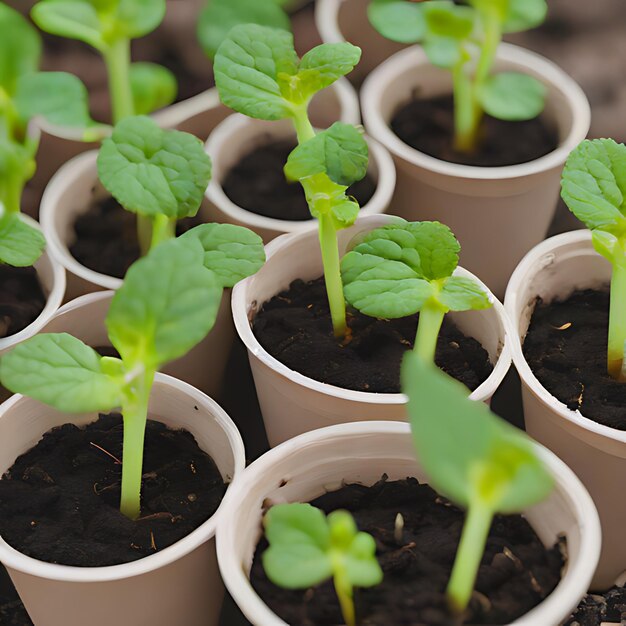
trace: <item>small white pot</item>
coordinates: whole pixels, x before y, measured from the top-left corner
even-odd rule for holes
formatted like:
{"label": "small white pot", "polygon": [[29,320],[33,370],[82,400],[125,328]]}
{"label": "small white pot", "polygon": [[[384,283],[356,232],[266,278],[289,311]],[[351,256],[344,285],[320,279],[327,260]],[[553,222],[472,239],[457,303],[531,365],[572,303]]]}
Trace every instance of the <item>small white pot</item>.
{"label": "small white pot", "polygon": [[[261,236],[266,243],[282,234],[310,230],[315,224],[314,220],[298,221],[277,219],[255,214],[233,203],[224,191],[222,184],[231,169],[247,154],[256,148],[274,141],[295,140],[295,133],[289,120],[269,122],[249,118],[240,114],[234,114],[217,126],[206,144],[206,150],[213,160],[213,172],[211,181],[206,192],[207,203],[204,208],[203,218],[207,221],[216,221],[246,226]],[[368,139],[370,154],[368,173],[373,177],[377,187],[370,201],[362,207],[360,215],[370,215],[385,213],[391,201],[395,186],[396,176],[393,160],[387,150],[374,140]]]}
{"label": "small white pot", "polygon": [[594,500],[600,515],[604,540],[600,563],[593,580],[593,588],[601,590],[610,587],[626,568],[626,542],[623,535],[626,524],[626,499],[623,494],[626,475],[626,433],[595,422],[568,408],[546,390],[532,372],[523,354],[522,343],[528,328],[537,296],[548,302],[566,297],[578,289],[598,288],[610,283],[611,265],[593,249],[590,231],[581,230],[552,237],[530,251],[515,270],[507,290],[505,306],[514,327],[511,342],[513,359],[522,381],[522,390],[526,428],[530,435],[549,448],[570,465],[586,486]]}
{"label": "small white pot", "polygon": [[[386,473],[391,481],[412,477],[427,483],[427,477],[416,459],[409,424],[394,422],[358,422],[330,427],[302,435],[268,452],[246,469],[229,491],[224,502],[224,514],[219,523],[217,537],[219,566],[226,586],[241,610],[255,626],[287,626],[285,622],[273,613],[252,588],[248,578],[256,546],[261,534],[263,515],[268,505],[290,502],[308,502],[325,493],[340,488],[346,483],[374,484]],[[598,517],[591,498],[573,472],[552,453],[537,444],[537,451],[555,480],[555,489],[548,499],[526,511],[525,516],[546,546],[552,546],[559,535],[564,534],[567,538],[569,557],[565,572],[558,586],[542,603],[514,622],[516,626],[556,626],[562,622],[585,594],[599,554],[601,538]]]}
{"label": "small white pot", "polygon": [[[164,373],[181,380],[202,391],[212,398],[219,397],[223,381],[225,368],[234,336],[234,330],[230,313],[229,293],[225,293],[223,297],[216,325],[206,338],[183,357],[162,368]],[[100,291],[81,296],[65,304],[41,330],[47,333],[69,333],[92,347],[107,347],[111,346],[105,325],[105,321],[114,292],[110,291]]]}
{"label": "small white pot", "polygon": [[[223,595],[223,586],[216,562],[214,534],[223,506],[202,525],[183,539],[155,554],[131,563],[105,567],[72,567],[42,562],[18,552],[0,538],[0,560],[7,568],[14,584],[35,626],[165,626],[176,624],[188,626],[217,626]],[[245,468],[245,453],[240,435],[230,418],[215,402],[191,386],[165,375],[157,374],[150,404],[150,417],[175,428],[184,428],[193,434],[201,448],[211,455],[225,480],[231,480]],[[19,456],[34,446],[47,430],[67,423],[86,424],[95,419],[96,415],[88,414],[70,417],[23,396],[15,395],[0,407],[0,473],[5,473]]]}
{"label": "small white pot", "polygon": [[[292,370],[264,350],[252,331],[251,322],[261,306],[297,279],[308,281],[319,277],[323,272],[317,229],[281,236],[266,246],[267,262],[257,274],[239,283],[233,290],[232,307],[236,330],[247,348],[261,410],[269,442],[273,446],[308,431],[340,423],[368,420],[403,420],[406,416],[406,398],[405,394],[373,393],[350,390],[319,382]],[[494,298],[493,307],[486,310],[447,314],[464,333],[477,339],[489,354],[494,370],[487,380],[469,396],[475,400],[488,401],[497,389],[510,366],[507,325],[503,306]],[[379,215],[361,218],[350,228],[338,232],[340,255],[344,254],[351,240],[358,234],[392,222],[398,217]],[[465,270],[458,268],[457,275],[476,278]]]}
{"label": "small white pot", "polygon": [[[6,351],[21,342],[38,333],[56,312],[62,303],[66,287],[66,277],[64,268],[49,251],[49,246],[34,265],[43,291],[47,298],[44,308],[38,317],[28,326],[19,332],[0,339],[0,354]],[[30,225],[39,229],[39,225],[34,219],[22,214],[23,221]]]}
{"label": "small white pot", "polygon": [[397,53],[368,76],[361,93],[364,122],[368,132],[392,153],[396,162],[398,182],[393,201],[394,211],[403,217],[413,220],[436,219],[448,225],[455,233],[462,246],[461,264],[482,278],[495,294],[502,298],[511,273],[526,252],[545,237],[558,200],[561,170],[569,153],[587,134],[590,123],[589,103],[579,86],[566,74],[551,62],[536,54],[515,46],[503,44],[499,47],[495,67],[497,71],[518,71],[535,77],[547,86],[548,94],[545,115],[558,129],[560,143],[557,149],[541,158],[524,164],[502,167],[477,167],[450,163],[424,154],[407,145],[392,131],[389,124],[397,109],[412,98],[416,91],[426,98],[451,92],[451,73],[432,65],[421,47],[415,46]]}
{"label": "small white pot", "polygon": [[394,42],[384,37],[377,32],[370,23],[367,14],[368,1],[360,0],[317,0],[315,8],[315,23],[324,43],[338,43],[347,41],[361,48],[362,54],[360,62],[348,76],[349,80],[358,85],[379,65],[392,55],[406,47],[406,45]]}

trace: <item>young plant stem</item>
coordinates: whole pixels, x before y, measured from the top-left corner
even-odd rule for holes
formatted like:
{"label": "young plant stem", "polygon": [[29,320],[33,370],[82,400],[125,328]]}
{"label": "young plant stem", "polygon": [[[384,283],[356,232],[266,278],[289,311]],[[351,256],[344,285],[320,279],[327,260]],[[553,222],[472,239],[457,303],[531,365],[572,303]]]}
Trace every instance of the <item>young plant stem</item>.
{"label": "young plant stem", "polygon": [[493,517],[492,511],[482,503],[470,505],[465,521],[459,546],[447,590],[448,602],[452,611],[458,614],[464,611],[471,597],[480,563],[482,558]]}
{"label": "young plant stem", "polygon": [[444,317],[447,311],[433,299],[424,305],[420,311],[414,350],[420,357],[429,362],[434,362],[438,337]]}
{"label": "young plant stem", "polygon": [[340,262],[336,232],[332,217],[329,213],[321,214],[318,221],[320,243],[324,272],[324,276],[335,338],[344,338],[347,330],[345,300],[343,292],[343,286],[340,269]]}
{"label": "young plant stem", "polygon": [[610,294],[609,332],[608,337],[608,372],[614,378],[626,383],[625,369],[626,329],[626,262],[613,264]]}
{"label": "young plant stem", "polygon": [[356,626],[356,616],[353,598],[353,589],[343,568],[339,568],[333,579],[335,589],[339,602],[343,618],[345,622],[346,626]]}
{"label": "young plant stem", "polygon": [[145,371],[140,374],[130,383],[126,398],[122,406],[124,429],[123,440],[122,477],[120,511],[131,520],[135,520],[140,516],[141,504],[141,487],[145,431],[147,420],[149,398],[154,378],[154,371]]}
{"label": "young plant stem", "polygon": [[297,136],[298,143],[301,144],[315,137],[315,131],[309,119],[306,107],[301,107],[294,111],[293,121]]}
{"label": "young plant stem", "polygon": [[175,236],[176,219],[171,219],[162,214],[158,214],[152,221],[152,234],[149,249],[156,247],[160,243],[174,238]]}
{"label": "young plant stem", "polygon": [[471,80],[466,71],[466,61],[463,59],[454,66],[453,72],[454,110],[455,130],[455,149],[460,152],[469,153],[475,149],[477,137],[477,129],[473,89]]}

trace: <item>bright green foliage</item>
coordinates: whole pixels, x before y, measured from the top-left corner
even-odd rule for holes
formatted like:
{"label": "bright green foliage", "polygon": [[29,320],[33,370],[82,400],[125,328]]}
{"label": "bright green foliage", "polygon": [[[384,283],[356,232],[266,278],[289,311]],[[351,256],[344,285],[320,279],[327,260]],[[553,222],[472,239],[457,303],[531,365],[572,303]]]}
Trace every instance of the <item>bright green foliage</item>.
{"label": "bright green foliage", "polygon": [[133,63],[130,68],[130,77],[135,115],[146,115],[154,111],[167,106],[175,101],[178,88],[176,79],[170,70],[162,66],[151,63]]}
{"label": "bright green foliage", "polygon": [[294,503],[278,505],[271,508],[264,518],[265,533],[270,546],[262,556],[264,568],[272,583],[288,589],[302,589],[317,585],[332,577],[345,621],[348,626],[356,625],[353,599],[353,588],[374,586],[382,582],[383,573],[375,557],[376,545],[371,535],[359,531],[351,514],[346,511],[334,511],[326,517],[322,511],[307,504]]}
{"label": "bright green foliage", "polygon": [[203,48],[208,57],[213,59],[221,43],[225,40],[232,28],[241,24],[256,24],[264,26],[290,30],[290,24],[288,15],[282,8],[280,3],[269,0],[209,0],[200,15],[198,26],[198,37]]}
{"label": "bright green foliage", "polygon": [[342,259],[341,266],[346,300],[364,314],[374,317],[392,319],[420,313],[415,351],[430,362],[434,359],[437,338],[445,312],[484,309],[492,305],[490,297],[477,282],[468,278],[452,275],[458,264],[460,245],[448,227],[436,222],[402,222],[375,229],[370,232]]}
{"label": "bright green foliage", "polygon": [[[130,268],[122,286],[113,297],[106,320],[109,337],[122,358],[101,357],[92,349],[68,334],[41,334],[21,344],[0,359],[0,380],[10,391],[27,395],[63,411],[86,412],[109,410],[121,406],[124,422],[124,436],[121,511],[132,519],[139,517],[144,435],[151,389],[156,371],[170,361],[182,356],[202,340],[214,325],[223,290],[223,278],[228,262],[222,260],[217,274],[206,265],[208,257],[199,237],[165,241]],[[252,273],[260,264],[249,264],[248,244],[258,254],[260,238],[251,233],[247,239],[238,232],[237,245],[229,250],[233,273],[243,277],[245,263]]]}
{"label": "bright green foliage", "polygon": [[251,117],[267,120],[292,119],[299,145],[292,153],[285,168],[287,178],[301,181],[312,217],[317,218],[325,281],[335,337],[343,338],[347,330],[345,306],[342,290],[336,231],[354,224],[360,209],[356,201],[346,196],[348,186],[365,176],[368,156],[367,144],[357,129],[337,123],[316,135],[308,116],[308,105],[314,95],[350,72],[360,59],[360,49],[348,43],[323,44],[312,49],[299,59],[294,48],[292,35],[283,30],[251,24],[234,27],[217,50],[214,66],[216,83],[222,102],[237,111]]}
{"label": "bright green foliage", "polygon": [[28,267],[34,264],[41,255],[45,249],[46,241],[40,230],[24,222],[18,213],[5,213],[0,219],[0,262],[16,267]]}
{"label": "bright green foliage", "polygon": [[[407,0],[371,0],[368,11],[371,23],[384,37],[403,43],[422,43],[426,53],[433,64],[451,71],[453,75],[455,110],[456,148],[469,153],[476,148],[479,128],[484,112],[499,119],[517,121],[532,119],[541,113],[545,105],[546,90],[543,84],[533,77],[511,72],[493,75],[492,71],[498,47],[504,33],[522,31],[539,25],[545,19],[547,8],[546,0],[465,0],[469,6],[460,6],[449,0],[433,0],[417,3]],[[475,56],[478,60],[475,70],[470,62]]]}
{"label": "bright green foliage", "polygon": [[491,413],[485,403],[469,401],[465,387],[441,372],[432,364],[412,353],[406,353],[402,370],[403,389],[408,396],[408,410],[414,442],[419,460],[435,489],[458,505],[469,509],[447,592],[451,608],[460,613],[464,610],[470,598],[493,517],[497,513],[509,514],[520,513],[546,498],[553,488],[553,479],[538,456],[529,437]]}
{"label": "bright green foliage", "polygon": [[314,95],[351,71],[360,59],[360,49],[348,43],[320,45],[309,52],[299,61],[293,45],[293,36],[287,31],[250,24],[235,27],[219,47],[214,62],[215,79],[222,102],[234,110],[254,118],[273,120],[298,117]]}
{"label": "bright green foliage", "polygon": [[125,119],[116,125],[111,137],[104,141],[98,156],[98,172],[101,182],[125,209],[143,216],[151,221],[152,238],[151,247],[174,235],[175,220],[196,215],[201,203],[211,175],[211,161],[205,151],[201,141],[193,135],[179,131],[162,129],[149,118],[140,116]]}
{"label": "bright green foliage", "polygon": [[608,372],[615,378],[626,382],[626,171],[626,147],[610,139],[584,140],[569,156],[562,175],[562,197],[572,212],[591,230],[594,248],[612,264],[611,296],[608,347]]}

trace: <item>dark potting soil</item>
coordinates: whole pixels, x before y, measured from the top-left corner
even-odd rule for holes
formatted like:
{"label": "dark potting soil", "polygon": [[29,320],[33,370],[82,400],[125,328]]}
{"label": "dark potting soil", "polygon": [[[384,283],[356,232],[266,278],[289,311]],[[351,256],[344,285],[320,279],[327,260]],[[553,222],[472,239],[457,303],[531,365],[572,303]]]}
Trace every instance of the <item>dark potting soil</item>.
{"label": "dark potting soil", "polygon": [[577,608],[565,622],[563,626],[601,626],[602,623],[617,624],[624,624],[626,621],[626,586],[614,587],[603,594],[590,594],[585,596]]}
{"label": "dark potting soil", "polygon": [[[352,484],[318,498],[310,503],[328,513],[341,508],[352,512],[359,529],[371,534],[376,541],[377,558],[384,572],[383,582],[376,587],[355,590],[355,604],[359,626],[471,624],[507,624],[526,613],[550,594],[560,580],[563,560],[559,544],[547,550],[523,516],[495,516],[476,583],[476,591],[462,620],[457,620],[448,613],[445,594],[464,520],[464,513],[436,493],[432,488],[413,479],[389,482],[384,478],[372,487]],[[273,585],[264,573],[260,555],[268,546],[264,539],[258,544],[251,572],[252,586],[269,607],[289,624],[301,626],[335,625],[343,623],[333,586],[331,581],[307,590],[286,590]],[[394,537],[395,522],[398,512],[405,518],[401,542]]]}
{"label": "dark potting soil", "polygon": [[545,303],[538,299],[524,343],[524,353],[531,369],[537,378],[548,391],[572,410],[579,410],[584,416],[604,425],[620,430],[626,430],[626,385],[613,379],[608,373],[606,360],[608,339],[609,293],[608,289],[600,291],[586,290],[577,291],[565,300]]}
{"label": "dark potting soil", "polygon": [[[253,325],[254,334],[262,346],[274,357],[292,369],[316,380],[347,389],[380,393],[400,393],[400,366],[405,351],[413,347],[417,326],[418,315],[394,320],[380,320],[366,316],[355,310],[348,310],[348,324],[351,330],[351,339],[344,344],[334,337],[323,277],[307,283],[300,280],[294,281],[288,289],[265,303],[256,316]],[[436,362],[446,372],[473,390],[485,381],[493,370],[488,354],[478,341],[463,334],[450,320],[445,318],[437,343]]]}
{"label": "dark potting soil", "polygon": [[16,267],[0,264],[0,337],[7,337],[21,331],[34,321],[42,312],[46,303],[46,297],[43,291],[34,267]]}
{"label": "dark potting soil", "polygon": [[122,421],[118,414],[109,414],[83,428],[68,424],[47,432],[36,446],[20,457],[0,481],[0,533],[5,541],[26,555],[48,562],[77,566],[106,566],[134,561],[154,553],[183,538],[202,524],[217,510],[226,490],[226,486],[213,460],[199,448],[193,436],[187,431],[169,429],[159,422],[148,421],[143,469],[141,517],[136,521],[129,520],[119,512],[121,466],[117,460],[122,458]]}
{"label": "dark potting soil", "polygon": [[[227,174],[222,185],[225,193],[231,201],[238,206],[258,215],[283,220],[302,221],[311,219],[304,192],[300,184],[296,182],[290,182],[286,179],[283,169],[289,155],[296,145],[287,141],[267,144],[254,149],[243,157]],[[351,186],[347,193],[356,198],[360,206],[364,206],[372,197],[376,189],[376,184],[368,173],[365,178]]]}
{"label": "dark potting soil", "polygon": [[[134,213],[124,210],[114,198],[109,197],[94,199],[85,213],[78,216],[74,224],[76,238],[69,248],[73,257],[84,266],[99,273],[123,279],[128,269],[141,255],[137,235],[137,217]],[[201,223],[200,217],[182,219],[177,223],[176,230],[178,235]]]}
{"label": "dark potting soil", "polygon": [[419,99],[415,94],[414,99],[399,108],[392,119],[390,125],[395,134],[403,141],[420,152],[448,162],[474,166],[491,167],[507,166],[529,162],[546,155],[558,147],[559,141],[557,131],[548,124],[542,115],[530,121],[516,122],[501,121],[486,115],[483,120],[479,147],[475,153],[465,154],[454,149],[454,113],[452,96],[448,95],[429,99]]}

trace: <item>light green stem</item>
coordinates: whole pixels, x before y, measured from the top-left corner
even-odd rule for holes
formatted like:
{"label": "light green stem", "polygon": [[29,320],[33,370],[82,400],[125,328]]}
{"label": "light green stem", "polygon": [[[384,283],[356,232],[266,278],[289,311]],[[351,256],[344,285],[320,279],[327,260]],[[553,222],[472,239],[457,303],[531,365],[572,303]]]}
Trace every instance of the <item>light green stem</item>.
{"label": "light green stem", "polygon": [[480,563],[482,558],[493,517],[493,513],[488,508],[481,504],[474,504],[469,507],[451,576],[447,589],[447,596],[450,607],[456,614],[464,611],[471,597]]}
{"label": "light green stem", "polygon": [[613,265],[611,284],[608,347],[608,371],[611,376],[626,383],[624,359],[626,339],[626,264],[622,263]]}
{"label": "light green stem", "polygon": [[175,235],[176,219],[171,219],[162,214],[158,214],[152,221],[152,231],[150,249],[152,249],[162,242],[168,240],[173,239]]}
{"label": "light green stem", "polygon": [[356,626],[356,615],[353,598],[353,589],[344,570],[339,570],[334,577],[334,586],[339,601],[342,614],[346,626]]}
{"label": "light green stem", "polygon": [[306,107],[301,107],[294,112],[293,121],[297,136],[298,143],[301,144],[315,137],[315,131],[309,119]]}
{"label": "light green stem", "polygon": [[330,213],[321,214],[318,222],[319,234],[325,282],[329,303],[332,322],[335,337],[340,338],[345,336],[347,330],[345,301],[340,270],[340,261],[335,227]]}
{"label": "light green stem", "polygon": [[154,378],[154,371],[148,371],[140,374],[130,385],[126,399],[123,403],[122,410],[124,426],[122,476],[120,510],[124,515],[133,520],[137,519],[140,515],[141,509],[141,488],[145,431],[147,418],[149,398]]}
{"label": "light green stem", "polygon": [[424,305],[420,311],[414,350],[420,357],[429,362],[434,362],[436,350],[437,340],[446,311],[441,305],[434,301],[429,301]]}
{"label": "light green stem", "polygon": [[132,94],[130,78],[130,66],[131,62],[130,49],[130,40],[126,38],[118,38],[103,52],[108,74],[113,122],[116,124],[123,119],[134,115],[134,104]]}

